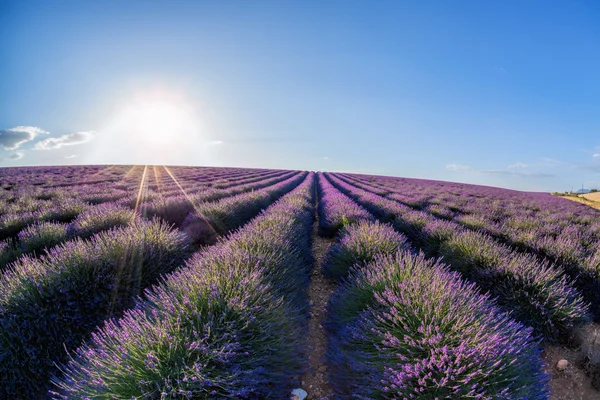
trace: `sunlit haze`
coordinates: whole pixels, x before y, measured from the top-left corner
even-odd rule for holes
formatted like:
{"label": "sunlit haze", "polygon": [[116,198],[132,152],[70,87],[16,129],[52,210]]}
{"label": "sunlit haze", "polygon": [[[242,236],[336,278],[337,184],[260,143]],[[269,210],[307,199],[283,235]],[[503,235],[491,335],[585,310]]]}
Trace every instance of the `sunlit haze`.
{"label": "sunlit haze", "polygon": [[[185,97],[163,90],[136,93],[134,96],[119,103],[104,125],[100,129],[102,133],[97,138],[98,146],[90,152],[89,157],[99,163],[123,163],[122,154],[125,150],[133,163],[148,164],[177,164],[190,163],[193,156],[197,164],[207,164],[216,161],[210,155],[207,148],[215,145],[215,141],[206,140],[199,109],[195,109]],[[118,149],[112,146],[118,144]]]}
{"label": "sunlit haze", "polygon": [[567,190],[582,187],[600,189],[600,5],[597,1],[509,2],[457,1],[257,1],[145,1],[0,1],[0,166],[121,163],[258,167],[367,173],[465,182],[533,191]]}

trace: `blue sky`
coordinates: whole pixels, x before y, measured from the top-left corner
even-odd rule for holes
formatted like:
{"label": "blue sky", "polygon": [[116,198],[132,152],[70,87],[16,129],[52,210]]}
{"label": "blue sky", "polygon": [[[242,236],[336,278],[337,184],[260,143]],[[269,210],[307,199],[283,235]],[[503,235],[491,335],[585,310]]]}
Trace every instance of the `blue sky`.
{"label": "blue sky", "polygon": [[106,163],[138,163],[259,167],[357,172],[458,181],[529,190],[563,190],[582,186],[600,189],[600,3],[593,1],[198,1],[0,1],[0,166]]}

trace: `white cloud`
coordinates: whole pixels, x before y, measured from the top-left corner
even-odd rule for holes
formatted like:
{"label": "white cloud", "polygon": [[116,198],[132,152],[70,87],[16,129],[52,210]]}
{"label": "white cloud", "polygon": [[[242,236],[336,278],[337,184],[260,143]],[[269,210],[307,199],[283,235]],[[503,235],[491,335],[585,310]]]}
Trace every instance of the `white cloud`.
{"label": "white cloud", "polygon": [[492,169],[488,170],[474,170],[474,172],[485,174],[511,175],[525,177],[535,177],[542,178],[553,177],[556,175],[540,172],[526,172],[510,170],[498,169]]}
{"label": "white cloud", "polygon": [[457,164],[447,164],[446,167],[446,169],[454,171],[466,171],[471,170],[473,169],[469,166]]}
{"label": "white cloud", "polygon": [[323,158],[324,160],[328,160],[330,158],[328,156],[324,156]]}
{"label": "white cloud", "polygon": [[210,141],[209,140],[208,145],[212,145],[212,146],[224,144],[224,142],[220,140],[212,140],[214,141]]}
{"label": "white cloud", "polygon": [[81,144],[88,142],[94,139],[95,135],[92,131],[85,131],[83,132],[77,132],[70,134],[64,135],[57,138],[50,138],[37,142],[34,148],[36,150],[47,150],[58,149],[64,146],[69,146]]}
{"label": "white cloud", "polygon": [[595,158],[600,157],[600,153],[596,153],[591,156]]}
{"label": "white cloud", "polygon": [[531,167],[529,166],[531,165],[520,162],[516,162],[516,163],[509,165],[508,168],[526,168]]}
{"label": "white cloud", "polygon": [[0,130],[0,145],[4,147],[4,149],[9,150],[14,150],[20,147],[21,145],[34,139],[41,134],[48,134],[48,132],[41,129],[37,127],[27,126],[18,126],[13,128],[2,130]]}
{"label": "white cloud", "polygon": [[65,159],[71,159],[77,157],[76,155],[68,155],[70,156],[65,156]]}
{"label": "white cloud", "polygon": [[542,158],[541,160],[548,164],[555,165],[560,165],[569,164],[569,162],[564,161],[551,158]]}

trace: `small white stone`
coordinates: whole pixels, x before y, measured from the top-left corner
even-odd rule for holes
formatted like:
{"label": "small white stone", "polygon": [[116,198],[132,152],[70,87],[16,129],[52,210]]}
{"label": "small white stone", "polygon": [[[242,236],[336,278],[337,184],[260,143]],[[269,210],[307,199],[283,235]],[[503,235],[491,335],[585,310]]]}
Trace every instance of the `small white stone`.
{"label": "small white stone", "polygon": [[299,388],[292,390],[292,395],[291,400],[302,400],[306,398],[307,396],[307,392],[300,388]]}
{"label": "small white stone", "polygon": [[556,366],[557,370],[561,371],[565,370],[568,366],[569,364],[567,360],[563,359],[561,359],[557,364]]}

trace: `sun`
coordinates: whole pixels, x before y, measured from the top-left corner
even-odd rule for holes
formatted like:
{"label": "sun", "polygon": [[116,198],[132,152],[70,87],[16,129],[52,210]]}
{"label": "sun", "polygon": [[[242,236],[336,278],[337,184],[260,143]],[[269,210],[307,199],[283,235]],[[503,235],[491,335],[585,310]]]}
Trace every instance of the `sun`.
{"label": "sun", "polygon": [[161,98],[156,96],[152,96],[147,98],[138,98],[123,108],[118,119],[118,123],[121,131],[127,132],[140,140],[151,144],[160,145],[164,145],[177,140],[198,130],[198,124],[195,118],[189,111],[186,105],[168,98]]}
{"label": "sun", "polygon": [[151,164],[157,165],[208,164],[214,162],[217,155],[213,147],[209,146],[207,118],[204,103],[173,90],[158,90],[133,93],[115,103],[113,114],[107,117],[105,123],[98,131],[94,156],[100,163]]}

